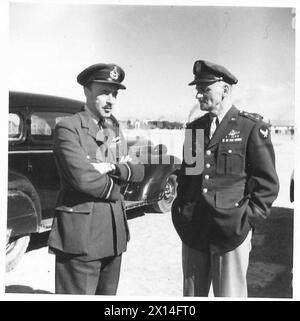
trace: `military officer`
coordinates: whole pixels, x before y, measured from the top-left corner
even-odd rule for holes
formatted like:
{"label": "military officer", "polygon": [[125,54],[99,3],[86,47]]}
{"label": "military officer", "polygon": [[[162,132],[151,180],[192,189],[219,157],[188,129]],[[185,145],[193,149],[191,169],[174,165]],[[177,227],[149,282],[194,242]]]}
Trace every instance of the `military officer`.
{"label": "military officer", "polygon": [[79,74],[77,78],[78,83],[83,86],[86,102],[83,110],[59,122],[55,129],[54,154],[60,177],[61,187],[57,202],[56,213],[49,239],[49,250],[56,255],[55,272],[55,292],[59,294],[82,294],[115,295],[118,286],[122,255],[126,250],[129,233],[123,197],[120,191],[122,184],[132,181],[139,181],[143,180],[144,170],[143,165],[134,162],[128,157],[124,140],[117,121],[112,115],[113,109],[119,89],[127,88],[122,84],[125,74],[122,68],[114,64],[99,63],[88,67]]}
{"label": "military officer", "polygon": [[[204,60],[197,60],[193,66],[194,80],[188,85],[196,85],[196,97],[200,104],[200,109],[208,113],[187,125],[186,134],[190,131],[191,142],[186,139],[184,144],[189,144],[194,154],[201,139],[197,139],[197,131],[203,132],[204,153],[196,155],[194,164],[187,160],[187,152],[190,147],[185,145],[182,165],[178,179],[178,194],[172,206],[172,217],[174,225],[182,241],[183,291],[184,296],[208,296],[211,282],[215,296],[230,297],[247,297],[246,275],[248,266],[252,234],[257,223],[268,217],[272,204],[278,195],[279,187],[278,179],[275,168],[275,157],[270,135],[270,130],[267,124],[263,122],[261,116],[240,110],[232,104],[231,94],[232,86],[238,82],[237,78],[224,67]],[[197,161],[201,163],[200,159],[204,163],[200,170],[195,170]]]}

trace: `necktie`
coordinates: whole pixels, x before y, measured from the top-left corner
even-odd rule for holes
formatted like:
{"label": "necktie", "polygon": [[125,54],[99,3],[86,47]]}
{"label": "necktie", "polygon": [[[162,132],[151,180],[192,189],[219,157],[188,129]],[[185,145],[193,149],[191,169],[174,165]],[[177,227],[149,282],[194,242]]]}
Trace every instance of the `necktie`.
{"label": "necktie", "polygon": [[104,118],[100,118],[99,122],[98,120],[98,125],[100,129],[105,129],[106,128],[105,119]]}
{"label": "necktie", "polygon": [[213,117],[212,118],[212,123],[211,121],[210,131],[209,138],[211,139],[215,131],[219,124],[219,121],[217,116]]}
{"label": "necktie", "polygon": [[107,136],[106,129],[105,120],[106,119],[102,118],[98,121],[98,130],[96,138],[96,142],[98,146],[101,146],[106,140],[107,142]]}

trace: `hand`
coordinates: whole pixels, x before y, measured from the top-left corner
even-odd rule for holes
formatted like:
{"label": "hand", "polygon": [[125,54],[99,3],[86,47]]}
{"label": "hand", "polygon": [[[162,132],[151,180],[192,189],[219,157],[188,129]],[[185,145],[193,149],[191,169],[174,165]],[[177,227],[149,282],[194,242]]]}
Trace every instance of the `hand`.
{"label": "hand", "polygon": [[119,162],[120,163],[128,162],[132,161],[132,158],[128,155],[124,156],[122,156]]}
{"label": "hand", "polygon": [[105,174],[111,172],[113,170],[112,165],[111,163],[107,163],[104,162],[100,163],[91,163],[92,166],[101,174]]}

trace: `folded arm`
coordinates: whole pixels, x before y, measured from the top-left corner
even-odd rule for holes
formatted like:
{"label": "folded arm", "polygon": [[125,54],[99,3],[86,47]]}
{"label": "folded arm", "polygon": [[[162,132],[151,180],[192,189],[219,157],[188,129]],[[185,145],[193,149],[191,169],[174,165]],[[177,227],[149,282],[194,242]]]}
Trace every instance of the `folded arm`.
{"label": "folded arm", "polygon": [[79,191],[98,198],[108,200],[115,200],[119,199],[120,193],[120,186],[114,182],[114,180],[106,173],[101,173],[95,169],[87,158],[87,156],[84,150],[80,144],[79,137],[74,128],[65,122],[60,122],[55,129],[55,137],[53,150],[58,165],[64,178],[72,188]]}

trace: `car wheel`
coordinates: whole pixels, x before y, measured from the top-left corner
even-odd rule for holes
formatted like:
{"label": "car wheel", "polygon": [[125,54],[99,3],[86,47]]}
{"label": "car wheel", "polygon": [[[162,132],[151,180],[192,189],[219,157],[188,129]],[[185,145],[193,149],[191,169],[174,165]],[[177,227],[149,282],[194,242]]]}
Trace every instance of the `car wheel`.
{"label": "car wheel", "polygon": [[19,237],[12,240],[7,240],[6,245],[6,272],[13,270],[20,260],[27,249],[29,243],[30,237],[29,235],[24,235],[26,236]]}
{"label": "car wheel", "polygon": [[177,176],[173,174],[168,177],[168,178],[165,185],[163,198],[157,202],[158,203],[152,205],[152,209],[156,212],[159,213],[163,213],[171,211],[172,204],[176,196],[177,192]]}

